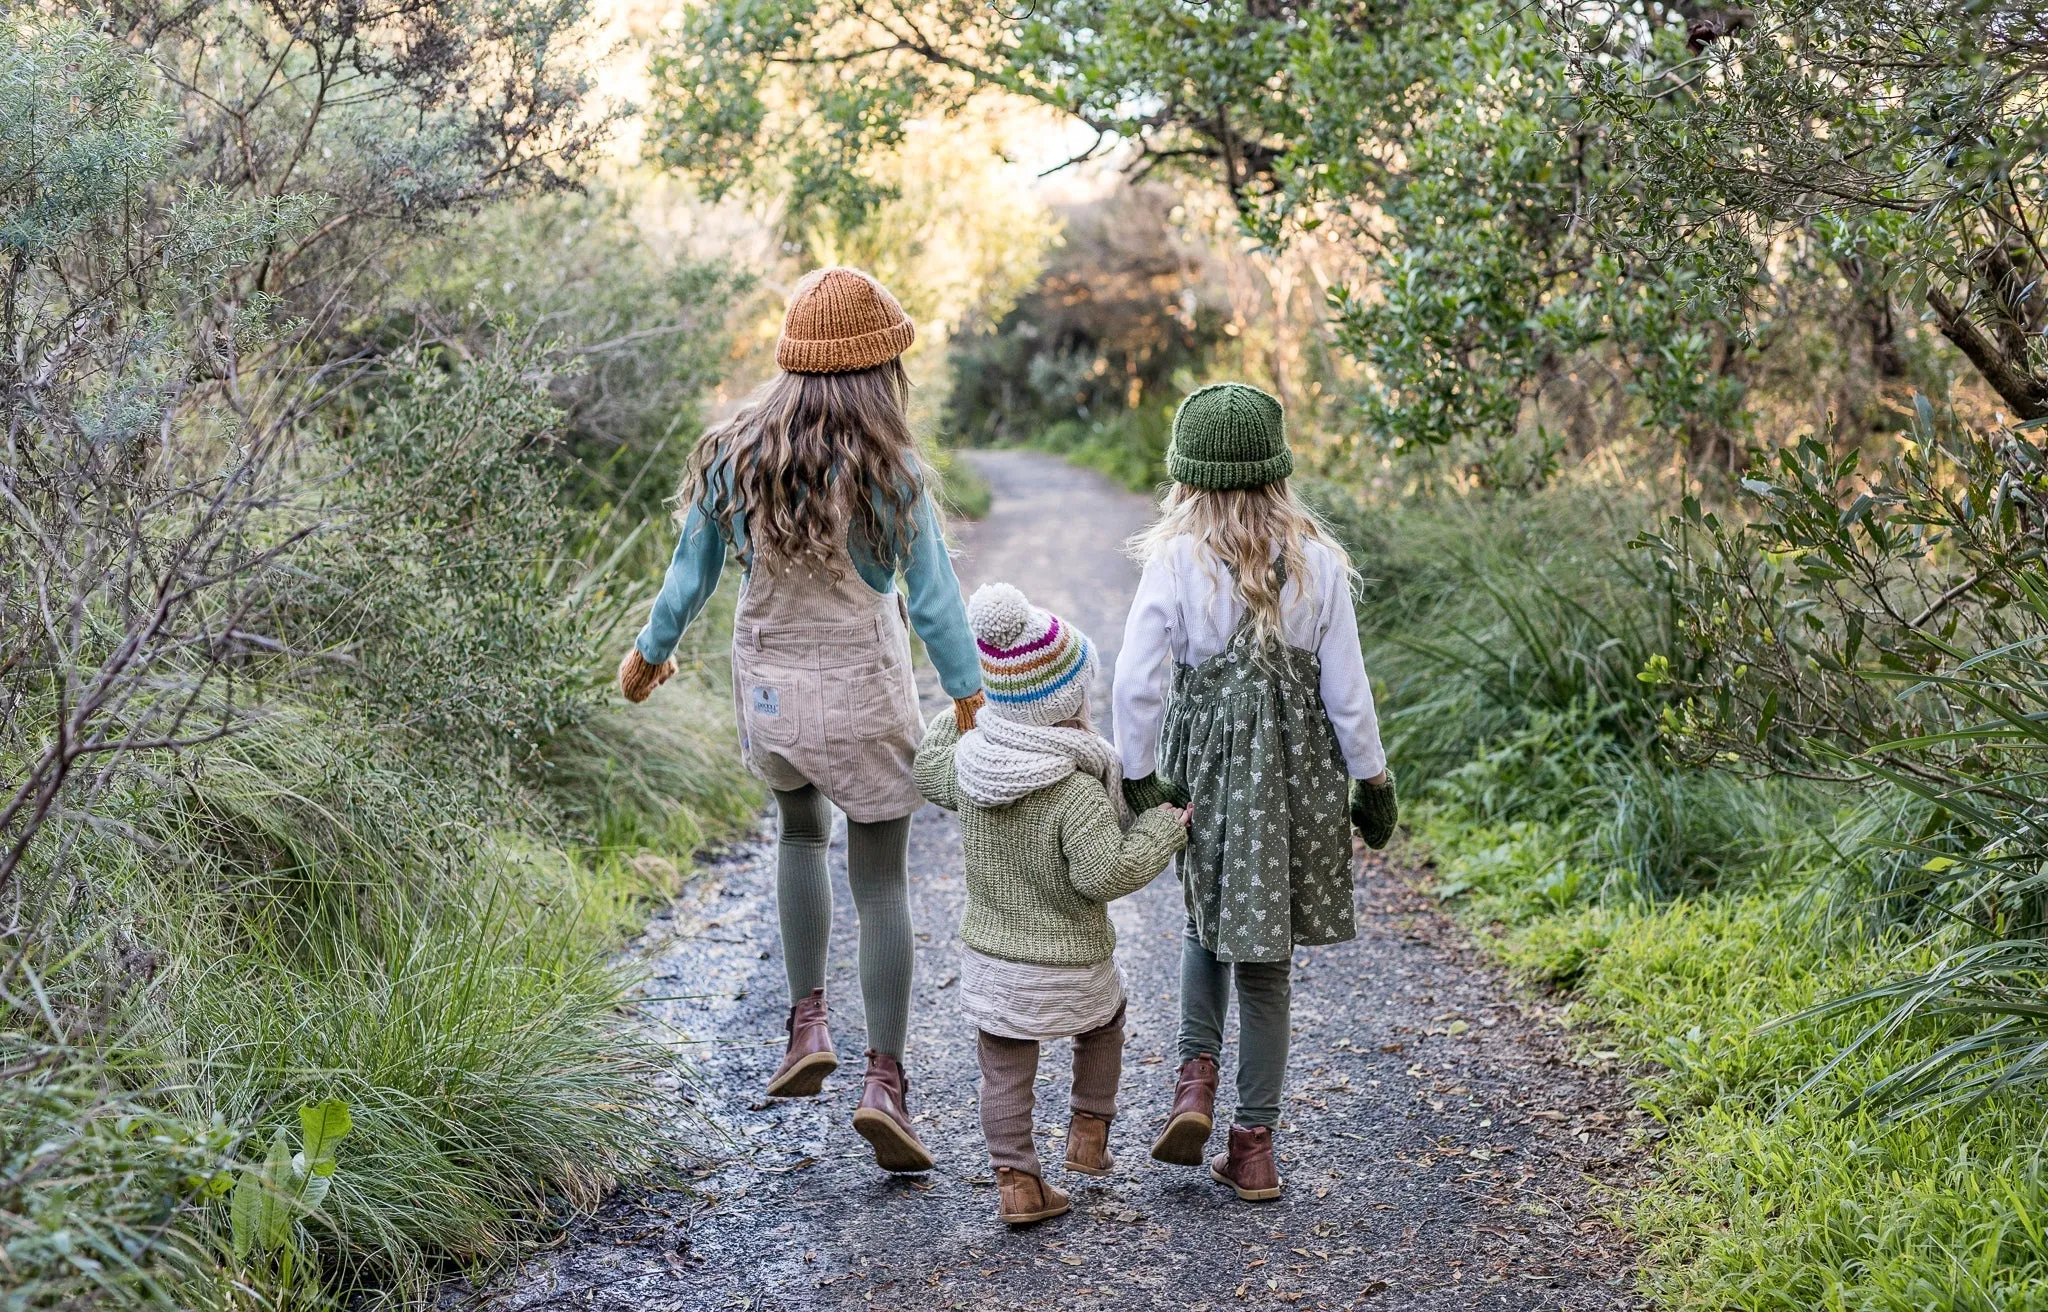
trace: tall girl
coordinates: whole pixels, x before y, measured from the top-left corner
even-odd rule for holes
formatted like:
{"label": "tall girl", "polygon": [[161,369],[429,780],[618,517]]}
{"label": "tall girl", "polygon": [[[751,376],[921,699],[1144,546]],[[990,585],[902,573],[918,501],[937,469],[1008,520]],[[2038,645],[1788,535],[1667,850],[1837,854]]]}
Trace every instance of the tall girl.
{"label": "tall girl", "polygon": [[1239,998],[1237,1105],[1225,1152],[1210,1162],[1212,1177],[1247,1200],[1272,1199],[1282,1192],[1273,1149],[1289,1041],[1293,949],[1354,939],[1350,826],[1377,849],[1391,837],[1397,810],[1357,633],[1350,562],[1286,482],[1293,468],[1279,401],[1254,387],[1227,382],[1199,389],[1176,412],[1168,459],[1172,483],[1157,521],[1132,541],[1144,568],[1115,670],[1114,709],[1127,795],[1135,810],[1163,802],[1192,802],[1193,828],[1181,870],[1187,914],[1183,951],[1178,1083],[1174,1103],[1151,1154],[1162,1162],[1201,1166],[1211,1132],[1224,1024],[1233,983]]}
{"label": "tall girl", "polygon": [[[791,296],[776,357],[782,373],[758,390],[732,419],[707,433],[690,461],[678,502],[686,508],[681,537],[648,622],[619,668],[620,689],[637,703],[674,672],[672,649],[715,590],[729,545],[746,568],[733,624],[733,683],[744,764],[773,790],[780,820],[777,897],[791,1005],[786,1053],[766,1088],[771,1097],[813,1096],[838,1063],[827,1028],[824,988],[832,899],[826,861],[832,802],[848,816],[847,872],[859,922],[859,976],[869,1044],[863,1094],[852,1121],[885,1171],[926,1171],[934,1162],[911,1125],[902,1059],[912,979],[913,939],[907,900],[908,816],[921,805],[912,766],[923,733],[905,621],[924,641],[964,733],[982,700],[978,655],[907,418],[908,380],[899,360],[915,329],[892,295],[866,273],[838,266],[807,274]],[[900,570],[908,603],[894,585]]]}

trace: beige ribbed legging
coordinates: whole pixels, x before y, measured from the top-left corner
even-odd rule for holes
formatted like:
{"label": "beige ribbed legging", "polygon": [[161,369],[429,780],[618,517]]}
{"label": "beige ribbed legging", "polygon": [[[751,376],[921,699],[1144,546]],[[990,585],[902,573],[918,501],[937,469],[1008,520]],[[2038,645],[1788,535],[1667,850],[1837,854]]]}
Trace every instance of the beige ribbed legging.
{"label": "beige ribbed legging", "polygon": [[[1033,1136],[1034,1088],[1040,1052],[1039,1042],[1007,1038],[978,1030],[981,1073],[980,1120],[993,1168],[1005,1167],[1043,1178]],[[1120,1005],[1115,1015],[1102,1026],[1075,1036],[1070,1110],[1109,1120],[1114,1117],[1125,1035],[1125,1008]]]}

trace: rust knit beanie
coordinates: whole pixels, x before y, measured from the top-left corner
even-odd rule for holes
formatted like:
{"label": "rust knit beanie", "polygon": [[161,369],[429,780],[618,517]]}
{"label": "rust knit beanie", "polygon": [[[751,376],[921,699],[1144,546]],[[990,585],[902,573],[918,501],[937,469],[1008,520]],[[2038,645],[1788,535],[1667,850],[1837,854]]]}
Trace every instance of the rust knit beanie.
{"label": "rust knit beanie", "polygon": [[876,367],[900,356],[913,342],[916,330],[896,299],[870,275],[850,267],[836,266],[810,272],[801,279],[790,297],[776,354],[777,366],[792,373],[841,373]]}

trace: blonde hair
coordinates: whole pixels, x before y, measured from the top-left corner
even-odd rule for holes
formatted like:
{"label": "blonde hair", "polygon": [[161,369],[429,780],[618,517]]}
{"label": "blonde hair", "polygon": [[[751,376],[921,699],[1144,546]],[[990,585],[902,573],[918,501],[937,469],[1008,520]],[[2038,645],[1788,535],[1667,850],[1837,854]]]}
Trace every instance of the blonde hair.
{"label": "blonde hair", "polygon": [[[1243,603],[1260,646],[1284,641],[1283,606],[1286,587],[1291,584],[1301,596],[1309,577],[1305,546],[1315,540],[1335,547],[1335,537],[1318,515],[1297,497],[1287,479],[1249,488],[1209,490],[1175,482],[1163,497],[1158,518],[1129,541],[1129,549],[1138,562],[1149,563],[1161,557],[1178,538],[1189,537],[1229,571],[1232,589]],[[1342,549],[1348,579],[1356,586],[1356,575]]]}
{"label": "blonde hair", "polygon": [[742,513],[751,556],[772,572],[794,565],[840,577],[845,557],[839,548],[850,531],[882,555],[906,550],[915,536],[917,505],[930,475],[911,431],[907,409],[911,382],[898,360],[872,368],[831,374],[782,373],[758,389],[734,416],[706,433],[691,456],[678,498],[682,513],[710,492],[706,508],[728,541],[735,542],[734,518]]}

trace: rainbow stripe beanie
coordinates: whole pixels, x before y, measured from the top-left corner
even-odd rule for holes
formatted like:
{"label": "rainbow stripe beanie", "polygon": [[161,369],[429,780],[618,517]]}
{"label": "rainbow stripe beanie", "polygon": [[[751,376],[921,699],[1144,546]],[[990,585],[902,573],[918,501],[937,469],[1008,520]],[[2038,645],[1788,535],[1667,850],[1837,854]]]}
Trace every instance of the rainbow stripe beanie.
{"label": "rainbow stripe beanie", "polygon": [[1097,665],[1096,650],[1085,634],[1049,612],[1033,606],[1019,589],[1006,583],[990,583],[978,589],[968,601],[969,620],[976,637],[987,700],[983,713],[1026,724],[1049,725],[1080,715],[1086,703],[1087,684]]}

